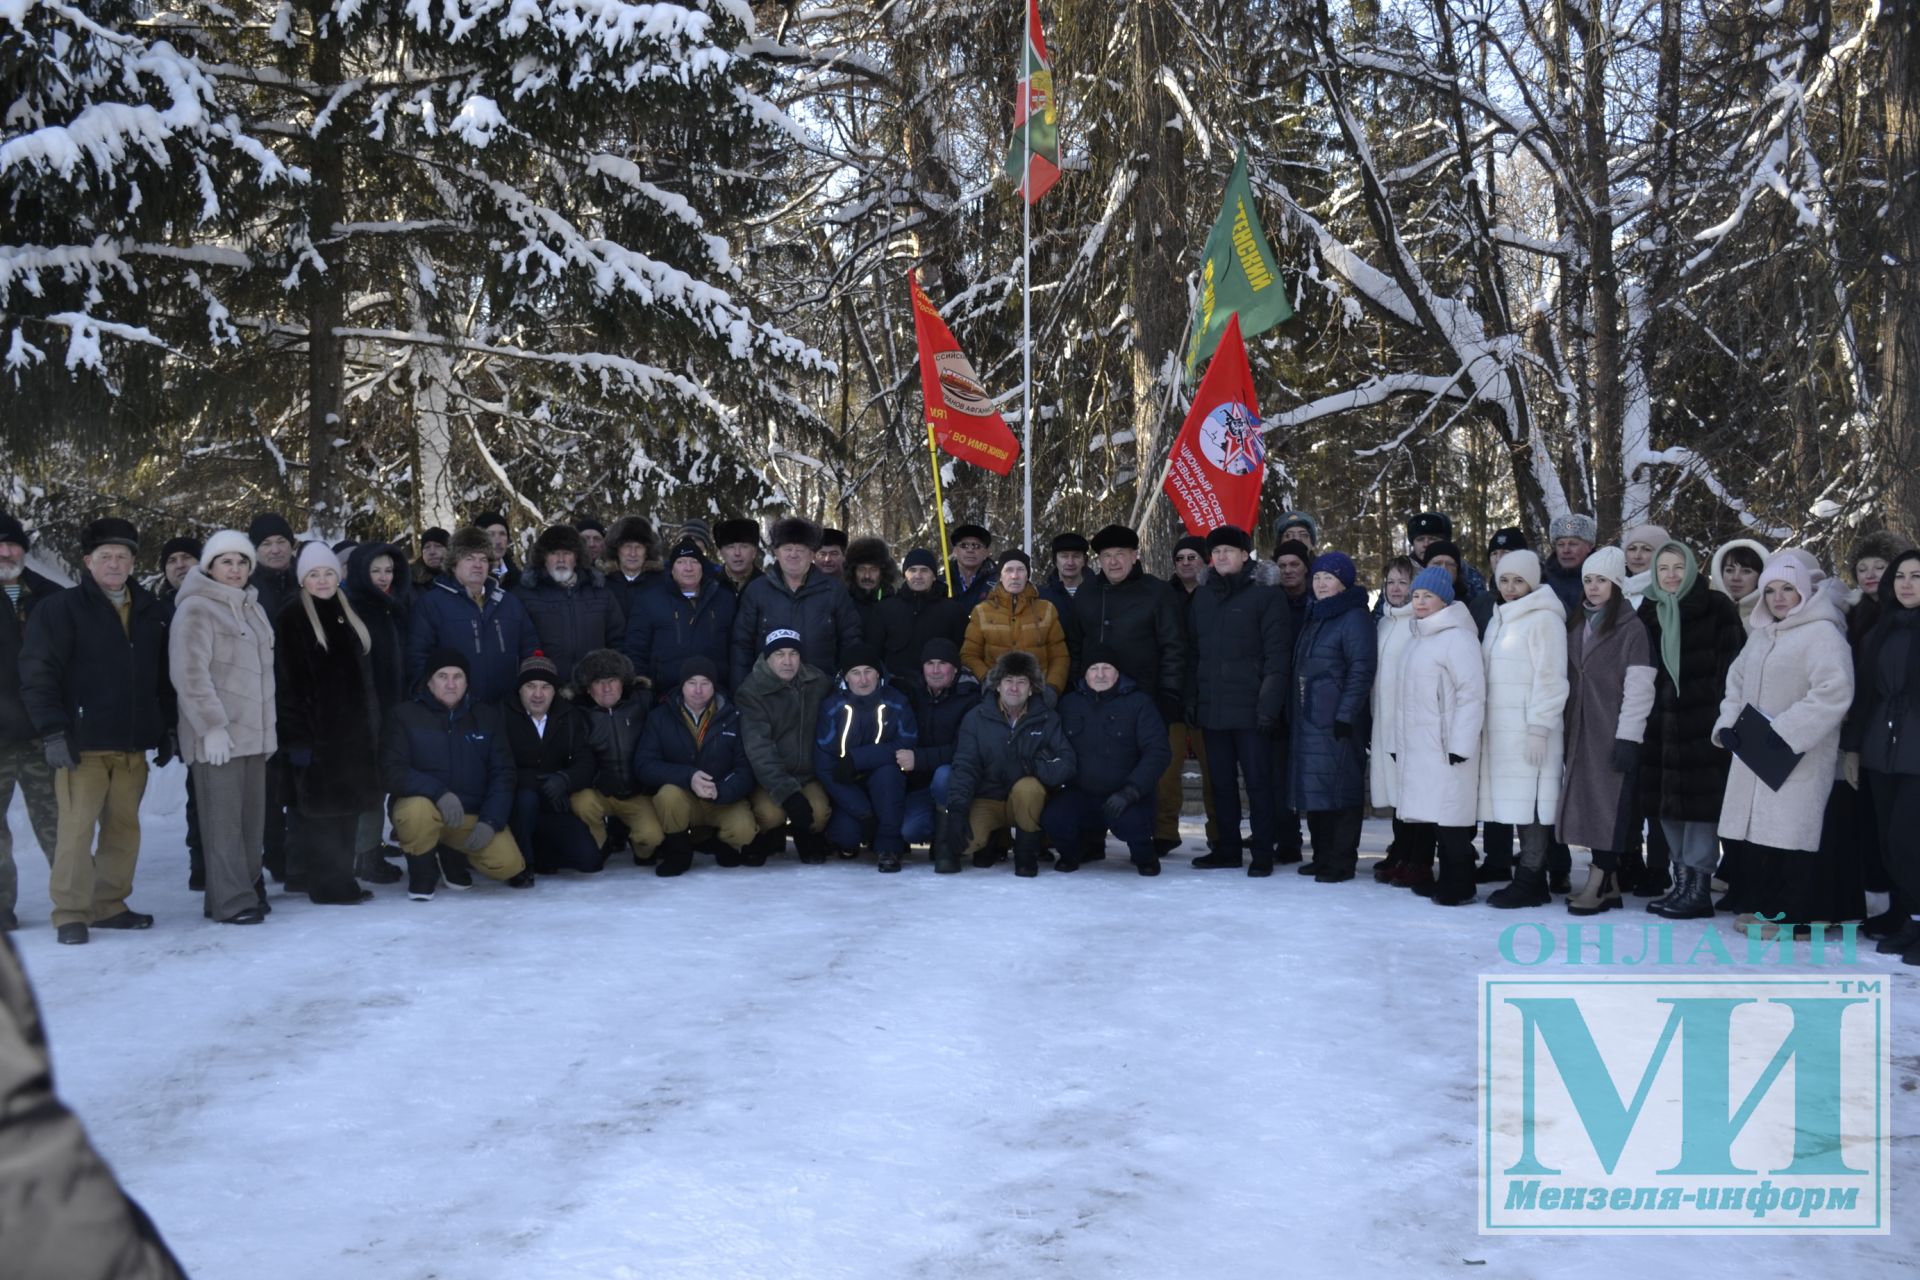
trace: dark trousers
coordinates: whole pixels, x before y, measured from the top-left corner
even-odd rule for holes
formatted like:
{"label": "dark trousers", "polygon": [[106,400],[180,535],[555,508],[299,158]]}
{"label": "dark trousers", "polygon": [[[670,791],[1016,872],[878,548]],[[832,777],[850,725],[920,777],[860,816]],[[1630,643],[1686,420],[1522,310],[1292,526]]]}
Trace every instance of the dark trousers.
{"label": "dark trousers", "polygon": [[1753,899],[1753,912],[1778,917],[1783,926],[1805,924],[1816,918],[1827,918],[1819,905],[1821,894],[1821,857],[1817,852],[1778,849],[1743,841],[1746,865],[1758,874]]}
{"label": "dark trousers", "polygon": [[275,753],[266,764],[266,815],[263,840],[262,865],[277,881],[285,882],[290,874],[305,870],[289,860],[288,836],[289,826],[289,810],[294,798],[292,771],[283,753]]}
{"label": "dark trousers", "polygon": [[1855,812],[1855,842],[1860,862],[1860,876],[1863,890],[1871,892],[1887,892],[1894,887],[1889,866],[1893,850],[1883,837],[1874,792],[1877,778],[1887,777],[1862,768],[1860,776],[1860,786],[1851,796]]}
{"label": "dark trousers", "polygon": [[1436,879],[1436,892],[1468,893],[1475,892],[1473,826],[1443,827],[1436,823],[1400,823],[1403,845],[1407,852],[1407,861],[1417,867],[1430,866],[1437,851],[1441,867]]}
{"label": "dark trousers", "polygon": [[1341,872],[1351,872],[1355,869],[1362,822],[1362,809],[1355,807],[1350,809],[1307,811],[1306,822],[1311,841],[1315,866]]}
{"label": "dark trousers", "polygon": [[1513,865],[1514,828],[1511,824],[1489,821],[1481,825],[1481,848],[1486,866],[1498,868],[1507,868]]}
{"label": "dark trousers", "polygon": [[907,808],[907,774],[892,766],[877,769],[852,784],[837,782],[829,775],[818,779],[828,796],[831,810],[824,834],[831,845],[841,849],[855,849],[866,843],[876,854],[903,854],[906,850],[904,830]]}
{"label": "dark trousers", "polygon": [[190,863],[190,874],[196,878],[204,875],[205,865],[196,782],[190,767],[186,784],[186,840]]}
{"label": "dark trousers", "polygon": [[358,899],[360,888],[353,872],[358,814],[339,817],[309,815],[297,812],[288,816],[285,852],[289,871],[297,869],[305,876],[307,894],[313,902],[332,902]]}
{"label": "dark trousers", "polygon": [[1895,908],[1910,915],[1920,914],[1920,776],[1882,773],[1871,772],[1871,795],[1874,806],[1879,847],[1892,883]]}
{"label": "dark trousers", "polygon": [[510,823],[510,830],[526,861],[536,872],[551,874],[561,869],[587,872],[598,872],[605,862],[585,823],[570,811],[554,812],[547,803],[543,793],[534,789],[516,790]]}
{"label": "dark trousers", "polygon": [[1100,842],[1109,830],[1133,852],[1137,846],[1151,846],[1157,813],[1157,794],[1149,793],[1124,810],[1119,819],[1108,827],[1103,809],[1107,796],[1070,787],[1049,797],[1041,815],[1041,827],[1058,849],[1075,850],[1084,842]]}
{"label": "dark trousers", "polygon": [[1276,797],[1284,792],[1284,778],[1276,778],[1273,769],[1274,739],[1258,729],[1203,730],[1211,773],[1210,780],[1222,854],[1239,856],[1245,847],[1241,833],[1240,779],[1244,776],[1251,814],[1251,851],[1255,860],[1271,860],[1274,855],[1278,812]]}

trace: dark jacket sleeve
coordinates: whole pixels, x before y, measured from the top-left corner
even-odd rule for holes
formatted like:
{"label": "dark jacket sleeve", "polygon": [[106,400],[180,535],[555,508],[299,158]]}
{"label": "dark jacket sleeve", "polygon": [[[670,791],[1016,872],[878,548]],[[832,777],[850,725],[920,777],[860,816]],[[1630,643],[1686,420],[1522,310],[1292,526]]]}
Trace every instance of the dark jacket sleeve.
{"label": "dark jacket sleeve", "polygon": [[1373,626],[1369,624],[1364,611],[1356,609],[1343,616],[1340,634],[1343,673],[1340,697],[1336,710],[1336,720],[1356,726],[1363,723],[1368,711],[1377,660],[1377,650]]}
{"label": "dark jacket sleeve", "polygon": [[743,740],[740,736],[740,718],[736,710],[730,718],[731,724],[723,727],[732,733],[731,754],[731,766],[724,775],[713,778],[716,788],[716,803],[725,805],[747,800],[755,784],[755,779],[744,750]]}
{"label": "dark jacket sleeve", "polygon": [[948,811],[965,813],[978,787],[982,768],[981,743],[974,725],[974,713],[970,710],[962,721],[958,731],[949,774]]}
{"label": "dark jacket sleeve", "polygon": [[577,792],[593,786],[598,770],[598,758],[591,738],[590,725],[583,713],[573,712],[566,717],[569,730],[570,761],[563,771],[569,792]]}
{"label": "dark jacket sleeve", "polygon": [[648,686],[652,686],[652,613],[642,592],[637,591],[630,596],[624,641],[624,650],[638,674]]}
{"label": "dark jacket sleeve", "polygon": [[853,602],[850,593],[842,587],[833,592],[833,610],[836,641],[836,670],[844,668],[844,657],[850,647],[864,640],[864,628],[859,610]]}
{"label": "dark jacket sleeve", "polygon": [[433,597],[439,588],[430,586],[417,599],[409,617],[406,656],[406,684],[409,691],[418,686],[426,674],[424,666],[437,644],[435,615],[437,602]]}
{"label": "dark jacket sleeve", "polygon": [[1186,650],[1187,640],[1181,614],[1181,602],[1176,594],[1182,589],[1172,583],[1166,583],[1159,593],[1154,612],[1155,641],[1160,653],[1159,688],[1146,691],[1151,700],[1166,698],[1184,701],[1188,663]]}
{"label": "dark jacket sleeve", "polygon": [[1127,784],[1143,797],[1154,795],[1160,779],[1171,764],[1172,757],[1167,728],[1150,697],[1142,697],[1134,728],[1139,761],[1127,776]]}
{"label": "dark jacket sleeve", "polygon": [[67,668],[73,649],[72,593],[68,591],[43,602],[28,615],[19,661],[21,697],[38,736],[70,732],[65,691]]}
{"label": "dark jacket sleeve", "polygon": [[[608,589],[602,593],[603,635],[601,647],[619,650],[624,640],[627,630],[627,619],[612,591]],[[562,672],[562,680],[572,681],[573,672]]]}
{"label": "dark jacket sleeve", "polygon": [[5,1223],[4,1273],[11,1277],[93,1277],[132,1280],[179,1280],[183,1272],[147,1215],[121,1188],[111,1170],[92,1145],[81,1123],[57,1095],[41,1015],[10,939],[0,936],[0,1223]]}
{"label": "dark jacket sleeve", "polygon": [[[1050,790],[1065,786],[1072,781],[1077,770],[1077,757],[1073,746],[1065,731],[1064,723],[1055,715],[1033,761],[1034,777]],[[1166,741],[1162,730],[1162,747]]]}
{"label": "dark jacket sleeve", "polygon": [[[499,607],[503,616],[503,624],[514,638],[510,642],[516,645],[518,661],[522,661],[531,656],[540,646],[538,631],[530,614],[521,600],[510,593],[503,600]],[[561,679],[565,681],[571,673],[563,673]]]}
{"label": "dark jacket sleeve", "polygon": [[306,669],[303,646],[289,635],[294,626],[306,627],[304,612],[287,611],[281,615],[285,622],[276,623],[274,648],[276,736],[281,752],[313,748],[316,740],[310,696],[315,686],[313,673]]}
{"label": "dark jacket sleeve", "polygon": [[634,768],[636,778],[647,791],[652,792],[662,786],[673,785],[690,791],[695,767],[668,759],[663,739],[666,728],[664,717],[672,713],[670,707],[660,707],[650,713],[643,727],[636,746]]}
{"label": "dark jacket sleeve", "polygon": [[487,787],[480,808],[480,820],[500,831],[509,825],[513,806],[516,771],[512,754],[507,742],[503,717],[496,720],[489,748]]}
{"label": "dark jacket sleeve", "polygon": [[1278,725],[1284,722],[1291,676],[1292,642],[1290,609],[1280,588],[1254,588],[1267,592],[1260,620],[1262,648],[1262,677],[1258,694],[1258,717],[1262,724]]}
{"label": "dark jacket sleeve", "polygon": [[[515,713],[505,713],[506,726],[505,731],[514,767],[514,790],[538,790],[540,783],[542,743],[529,721],[524,721]],[[550,733],[554,727],[550,716]]]}
{"label": "dark jacket sleeve", "polygon": [[381,738],[380,755],[380,774],[384,790],[392,797],[419,796],[436,799],[449,789],[444,782],[414,768],[409,733],[400,711],[397,707],[386,719]]}
{"label": "dark jacket sleeve", "polygon": [[759,638],[755,635],[759,628],[759,611],[754,589],[760,579],[755,578],[742,590],[733,625],[731,673],[730,687],[737,690],[745,681],[752,670]]}

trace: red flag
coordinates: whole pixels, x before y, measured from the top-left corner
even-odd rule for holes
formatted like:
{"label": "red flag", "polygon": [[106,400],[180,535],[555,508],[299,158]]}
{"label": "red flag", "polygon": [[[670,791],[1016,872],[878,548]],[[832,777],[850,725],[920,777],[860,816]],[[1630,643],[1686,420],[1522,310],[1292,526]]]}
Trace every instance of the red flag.
{"label": "red flag", "polygon": [[1232,524],[1252,534],[1256,528],[1261,487],[1265,476],[1265,450],[1249,364],[1236,313],[1229,321],[1205,373],[1192,406],[1172,447],[1169,469],[1163,486],[1190,534],[1202,537],[1218,526]]}
{"label": "red flag", "polygon": [[991,403],[990,398],[941,316],[908,272],[926,420],[933,428],[939,447],[951,455],[1005,477],[1012,471],[1019,454],[1018,440]]}

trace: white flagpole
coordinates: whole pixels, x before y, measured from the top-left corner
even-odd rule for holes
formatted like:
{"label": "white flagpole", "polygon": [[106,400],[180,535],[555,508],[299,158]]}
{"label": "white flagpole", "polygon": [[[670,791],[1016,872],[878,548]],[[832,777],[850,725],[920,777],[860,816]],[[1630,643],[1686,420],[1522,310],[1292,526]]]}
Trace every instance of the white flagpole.
{"label": "white flagpole", "polygon": [[1025,37],[1020,55],[1020,85],[1027,117],[1022,131],[1023,151],[1022,179],[1020,192],[1023,203],[1023,421],[1024,525],[1023,548],[1031,554],[1033,546],[1031,347],[1030,258],[1031,187],[1031,114],[1033,106],[1029,69],[1025,65],[1031,56],[1033,36],[1033,0],[1027,0],[1024,19]]}

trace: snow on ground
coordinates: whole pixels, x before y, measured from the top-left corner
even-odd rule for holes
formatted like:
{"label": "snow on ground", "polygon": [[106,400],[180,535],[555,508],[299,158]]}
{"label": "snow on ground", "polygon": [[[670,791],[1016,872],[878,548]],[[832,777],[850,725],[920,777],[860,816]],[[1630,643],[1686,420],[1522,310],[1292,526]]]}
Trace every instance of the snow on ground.
{"label": "snow on ground", "polygon": [[[882,878],[866,863],[721,872],[704,859],[676,882],[618,864],[599,878],[549,878],[524,894],[489,885],[414,905],[392,885],[361,908],[321,908],[279,894],[267,925],[242,930],[205,923],[185,880],[178,766],[156,779],[135,905],[159,916],[149,934],[98,933],[84,949],[54,945],[21,805],[10,815],[27,887],[18,942],[46,1009],[61,1091],[198,1280],[766,1277],[950,1277],[1555,1276],[1910,1273],[1916,1236],[1903,1196],[1920,1180],[1904,1023],[1913,975],[1896,976],[1894,1234],[1878,1238],[1482,1237],[1476,1234],[1476,974],[1501,970],[1496,938],[1512,917],[1480,906],[1446,910],[1362,878],[1343,886],[1188,869],[1183,850],[1158,880],[1140,880],[1122,860],[1022,882],[1003,867],[937,879],[923,860]],[[1368,824],[1366,852],[1382,850],[1385,824]],[[1700,926],[1678,927],[1683,956]]]}

